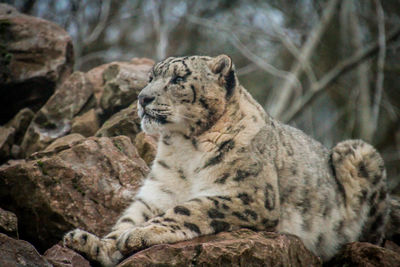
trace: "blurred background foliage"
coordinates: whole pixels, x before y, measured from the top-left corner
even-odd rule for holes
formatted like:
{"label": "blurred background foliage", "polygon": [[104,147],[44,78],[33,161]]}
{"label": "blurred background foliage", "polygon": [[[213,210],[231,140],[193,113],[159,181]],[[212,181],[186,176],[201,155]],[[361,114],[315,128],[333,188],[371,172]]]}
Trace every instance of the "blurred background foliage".
{"label": "blurred background foliage", "polygon": [[207,1],[161,0],[36,0],[4,1],[13,5],[23,12],[55,22],[66,29],[74,41],[75,69],[86,71],[105,62],[129,60],[133,57],[148,57],[157,61],[169,56],[229,54],[233,59],[241,82],[271,115],[304,131],[329,147],[341,140],[351,138],[361,138],[375,145],[382,154],[388,169],[391,188],[396,187],[400,180],[400,2],[396,0],[270,0],[266,1],[224,0]]}

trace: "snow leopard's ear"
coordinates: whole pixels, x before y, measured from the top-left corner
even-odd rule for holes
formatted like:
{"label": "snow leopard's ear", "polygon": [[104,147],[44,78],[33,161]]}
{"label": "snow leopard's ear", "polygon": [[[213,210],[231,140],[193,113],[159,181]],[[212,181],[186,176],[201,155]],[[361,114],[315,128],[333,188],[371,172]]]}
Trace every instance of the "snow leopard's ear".
{"label": "snow leopard's ear", "polygon": [[237,81],[232,60],[229,56],[223,54],[216,57],[211,61],[210,66],[211,71],[215,74],[219,74],[219,78],[218,80],[221,86],[224,86],[226,89],[226,98],[229,99],[232,94],[237,83]]}
{"label": "snow leopard's ear", "polygon": [[221,74],[224,76],[226,76],[232,69],[232,61],[230,57],[226,55],[222,54],[214,58],[211,62],[210,67],[213,73],[216,74]]}

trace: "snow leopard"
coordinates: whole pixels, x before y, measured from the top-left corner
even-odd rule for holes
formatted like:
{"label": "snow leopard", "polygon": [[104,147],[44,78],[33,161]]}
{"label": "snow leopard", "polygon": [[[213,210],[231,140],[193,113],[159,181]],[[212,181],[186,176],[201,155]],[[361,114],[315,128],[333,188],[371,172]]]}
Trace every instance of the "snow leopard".
{"label": "snow leopard", "polygon": [[268,115],[239,82],[232,60],[227,54],[214,57],[202,56],[170,57],[154,65],[149,75],[149,83],[138,95],[138,111],[143,131],[151,135],[159,136],[157,152],[150,172],[128,208],[124,211],[109,234],[99,237],[80,229],[73,230],[64,236],[65,245],[106,266],[114,266],[124,258],[138,251],[156,244],[173,243],[205,235],[245,228],[257,231],[275,231],[298,236],[309,250],[326,261],[330,259],[344,243],[360,240],[378,244],[382,241],[389,211],[384,162],[378,152],[369,144],[361,140],[346,140],[329,149],[300,130],[282,123]]}

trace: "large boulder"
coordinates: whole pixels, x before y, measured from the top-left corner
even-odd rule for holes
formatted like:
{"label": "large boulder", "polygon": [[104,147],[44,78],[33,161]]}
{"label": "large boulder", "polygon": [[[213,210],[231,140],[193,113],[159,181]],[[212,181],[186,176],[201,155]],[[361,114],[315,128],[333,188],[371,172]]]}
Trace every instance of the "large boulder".
{"label": "large boulder", "polygon": [[51,267],[52,265],[40,255],[32,245],[25,241],[21,240],[17,240],[0,233],[0,266],[9,267],[23,267],[21,266],[30,267]]}
{"label": "large boulder", "polygon": [[149,72],[154,63],[152,60],[144,59],[133,59],[129,62],[119,62],[115,64],[110,64],[102,73],[104,84],[103,90],[99,101],[105,117],[115,113],[133,103],[137,98],[137,96],[141,90],[143,88],[147,85],[149,77]]}
{"label": "large boulder", "polygon": [[47,100],[51,96],[54,91],[56,86],[71,74],[73,66],[73,50],[71,38],[65,30],[53,23],[42,19],[29,16],[19,13],[14,7],[4,4],[0,4],[0,96],[0,125],[8,121],[20,110],[25,107],[30,107],[33,111],[37,111]]}
{"label": "large boulder", "polygon": [[39,250],[43,251],[58,242],[65,232],[78,227],[100,235],[107,233],[123,210],[131,201],[142,180],[149,170],[146,164],[139,156],[135,148],[128,137],[120,136],[111,138],[104,137],[100,138],[93,137],[54,148],[56,150],[39,152],[32,155],[31,160],[12,161],[0,167],[0,201],[2,207],[15,213],[19,220],[19,231],[20,237],[33,243]]}
{"label": "large boulder", "polygon": [[107,73],[104,77],[104,71],[108,69],[112,65],[118,65],[122,68],[129,68],[133,71],[133,66],[138,65],[142,65],[146,67],[145,72],[147,68],[146,66],[150,66],[154,65],[154,61],[150,59],[146,58],[134,58],[127,62],[119,62],[117,61],[104,64],[96,67],[88,71],[86,74],[89,80],[90,80],[94,87],[95,96],[99,104],[104,91],[104,87],[110,77]]}
{"label": "large boulder", "polygon": [[71,131],[72,121],[75,116],[79,115],[87,109],[93,97],[93,89],[91,84],[83,72],[75,72],[62,84],[41,109],[37,112],[25,134],[21,147],[25,154],[25,156],[29,156],[34,152],[40,151],[56,139],[65,135]]}
{"label": "large boulder", "polygon": [[332,260],[325,264],[325,266],[330,267],[355,266],[365,266],[396,267],[400,267],[400,254],[388,249],[364,242],[354,242],[345,245],[341,250]]}
{"label": "large boulder", "polygon": [[118,267],[163,266],[251,266],[285,266],[298,267],[306,266],[310,267],[315,266],[322,266],[322,261],[307,250],[301,241],[297,237],[289,235],[267,232],[256,232],[246,229],[243,229],[232,232],[225,232],[214,235],[206,236],[187,241],[174,244],[167,244],[157,245],[137,253],[127,259],[118,265]]}

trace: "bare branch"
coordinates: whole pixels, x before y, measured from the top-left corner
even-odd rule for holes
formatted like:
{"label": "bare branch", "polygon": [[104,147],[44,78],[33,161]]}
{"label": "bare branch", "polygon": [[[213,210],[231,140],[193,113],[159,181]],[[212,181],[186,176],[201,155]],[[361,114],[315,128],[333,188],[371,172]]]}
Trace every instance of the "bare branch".
{"label": "bare branch", "polygon": [[383,99],[382,98],[383,105],[382,105],[385,110],[386,110],[389,117],[389,118],[392,122],[397,120],[398,117],[400,117],[400,109],[394,106],[393,105],[390,100],[390,98],[384,90],[382,95]]}
{"label": "bare branch", "polygon": [[157,59],[160,60],[165,58],[166,56],[166,52],[168,44],[168,28],[167,30],[168,25],[161,20],[163,20],[162,15],[162,5],[165,4],[161,1],[157,1],[152,0],[153,9],[152,7],[153,22],[154,28],[158,36],[158,42],[156,51]]}
{"label": "bare branch", "polygon": [[[291,73],[295,76],[297,81],[303,70],[301,62],[308,61],[321,38],[322,35],[325,31],[331,20],[332,19],[336,9],[341,0],[330,0],[327,4],[320,21],[316,25],[309,35],[307,40],[301,49],[301,57],[304,59],[301,61],[297,61],[291,69]],[[277,99],[273,100],[275,104],[270,111],[272,116],[280,117],[283,112],[289,105],[289,101],[292,95],[294,85],[293,83],[293,79],[287,79],[278,91]]]}
{"label": "bare branch", "polygon": [[291,81],[301,87],[301,85],[300,81],[298,81],[294,75],[288,72],[280,70],[275,67],[264,60],[259,56],[258,56],[248,49],[240,40],[236,35],[231,33],[229,37],[230,40],[234,47],[239,50],[242,54],[243,55],[259,67],[265,71],[275,76],[285,79],[294,81]]}
{"label": "bare branch", "polygon": [[271,19],[270,24],[274,32],[282,43],[295,58],[301,63],[300,65],[304,70],[310,82],[311,83],[316,82],[316,77],[310,63],[309,58],[304,58],[301,53],[300,51],[292,41],[287,35],[285,31],[280,28],[282,27],[277,26]]}
{"label": "bare branch", "polygon": [[246,66],[240,68],[236,70],[238,76],[245,75],[253,72],[259,69],[254,63],[251,63]]}
{"label": "bare branch", "polygon": [[101,10],[100,17],[98,22],[96,26],[92,32],[83,42],[85,46],[86,46],[96,41],[105,28],[107,24],[108,18],[110,12],[111,0],[105,0],[102,5]]}
{"label": "bare branch", "polygon": [[[326,74],[316,83],[312,84],[312,90],[307,93],[299,100],[292,105],[290,110],[282,116],[282,121],[287,122],[294,119],[298,116],[303,112],[305,107],[310,104],[322,93],[328,88],[328,86],[338,79],[341,75],[352,69],[366,59],[376,54],[379,50],[380,46],[378,42],[369,45],[362,50],[357,52],[352,56],[347,59],[340,62]],[[386,40],[386,44],[396,40],[400,35],[400,26],[399,26],[389,34]]]}
{"label": "bare branch", "polygon": [[75,64],[75,68],[79,70],[84,64],[93,60],[98,59],[108,59],[108,57],[106,51],[102,50],[100,51],[92,52],[88,54],[81,56]]}
{"label": "bare branch", "polygon": [[186,19],[192,23],[207,27],[215,30],[216,29],[221,31],[227,33],[227,36],[232,44],[239,52],[253,63],[263,70],[272,75],[284,79],[294,79],[293,83],[301,86],[300,82],[290,73],[282,70],[278,69],[264,60],[260,57],[256,55],[245,46],[236,35],[231,28],[227,27],[213,21],[197,17],[193,15],[188,15]]}
{"label": "bare branch", "polygon": [[375,0],[375,4],[377,9],[378,31],[378,38],[379,50],[377,64],[377,72],[376,89],[374,99],[373,111],[372,124],[375,130],[376,129],[378,121],[381,101],[383,89],[384,75],[384,69],[386,53],[385,27],[384,22],[384,12],[380,0]]}
{"label": "bare branch", "polygon": [[[375,129],[371,123],[371,113],[372,115],[369,79],[369,61],[365,61],[358,65],[356,72],[356,78],[354,87],[357,89],[358,97],[356,100],[359,104],[356,109],[358,117],[358,123],[359,137],[366,141],[371,141]],[[362,50],[363,45],[362,38],[362,31],[359,19],[358,9],[354,1],[347,1],[343,3],[344,12],[351,32],[347,32],[350,36],[350,44],[354,51]],[[349,101],[349,105],[354,105],[354,101]]]}

